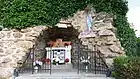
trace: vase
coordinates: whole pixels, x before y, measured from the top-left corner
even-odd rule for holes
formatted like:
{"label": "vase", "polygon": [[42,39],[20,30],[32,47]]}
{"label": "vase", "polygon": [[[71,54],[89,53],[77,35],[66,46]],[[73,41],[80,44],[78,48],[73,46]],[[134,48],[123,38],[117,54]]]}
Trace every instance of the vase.
{"label": "vase", "polygon": [[48,66],[50,63],[51,62],[47,62]]}
{"label": "vase", "polygon": [[58,63],[55,64],[58,66]]}
{"label": "vase", "polygon": [[88,72],[88,66],[86,64],[86,72]]}
{"label": "vase", "polygon": [[71,64],[67,62],[66,65],[67,65]]}

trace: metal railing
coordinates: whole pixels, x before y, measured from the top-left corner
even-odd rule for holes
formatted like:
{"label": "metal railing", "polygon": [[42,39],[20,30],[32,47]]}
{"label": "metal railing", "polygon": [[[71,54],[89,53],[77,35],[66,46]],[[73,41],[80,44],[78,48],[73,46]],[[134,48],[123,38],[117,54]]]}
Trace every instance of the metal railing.
{"label": "metal railing", "polygon": [[[27,56],[22,64],[22,66],[17,69],[19,69],[19,73],[33,73],[31,74],[42,72],[47,72],[51,74],[51,64],[47,64],[45,61],[45,63],[41,63],[43,64],[39,66],[40,65],[36,64],[36,59],[35,52],[36,46],[33,46],[33,48],[31,48]],[[50,50],[50,52],[51,52],[51,51]],[[41,59],[41,61],[42,61],[42,60]]]}
{"label": "metal railing", "polygon": [[[77,42],[76,46],[78,47],[72,49],[75,49],[74,54],[75,54],[77,55],[72,55],[72,57],[74,61],[73,63],[72,61],[73,67],[77,69],[77,72],[78,74],[84,72],[88,73],[101,74],[105,74],[109,75],[108,71],[109,69],[100,52],[99,50],[98,52],[95,45],[95,51],[92,51],[88,49],[88,46],[85,46],[80,43],[82,42]],[[41,72],[45,72],[46,74],[46,72],[50,74],[52,73],[52,64],[50,63],[51,64],[43,63],[41,67],[36,68],[37,65],[35,65],[35,58],[36,60],[35,51],[36,47],[34,45],[32,49],[30,49],[30,50],[22,65],[19,69],[20,73],[31,73],[33,74],[37,72],[39,73]],[[50,55],[50,59],[51,57],[53,55]],[[48,52],[52,52],[51,50]],[[76,58],[73,58],[74,57]]]}
{"label": "metal railing", "polygon": [[29,49],[29,51],[26,56],[25,60],[23,61],[24,62],[19,64],[23,64],[19,67],[18,68],[19,73],[30,72],[31,69],[32,71],[32,67],[29,65],[33,65],[31,63],[32,61],[31,56],[33,48]]}
{"label": "metal railing", "polygon": [[76,54],[72,56],[76,57],[72,59],[74,59],[77,60],[73,62],[74,68],[78,69],[77,71],[78,75],[80,72],[92,73],[97,74],[107,74],[109,69],[108,68],[108,67],[104,59],[101,55],[100,51],[97,51],[96,46],[95,47],[94,51],[93,51],[87,48],[89,47],[85,45],[82,45],[81,41],[77,42],[76,45],[78,47],[72,49],[77,49],[79,50],[72,51]]}

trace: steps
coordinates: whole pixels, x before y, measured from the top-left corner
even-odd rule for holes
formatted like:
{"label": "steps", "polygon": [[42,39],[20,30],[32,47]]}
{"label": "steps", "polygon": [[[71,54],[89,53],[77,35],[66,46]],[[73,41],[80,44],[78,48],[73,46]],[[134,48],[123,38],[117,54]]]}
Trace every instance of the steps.
{"label": "steps", "polygon": [[29,75],[31,74],[22,74],[18,77],[15,79],[115,79],[113,78],[108,78],[104,75],[100,74],[90,74],[82,73],[78,74],[75,72],[63,72],[57,73],[59,72],[55,73],[54,73],[50,75],[51,74],[44,73]]}

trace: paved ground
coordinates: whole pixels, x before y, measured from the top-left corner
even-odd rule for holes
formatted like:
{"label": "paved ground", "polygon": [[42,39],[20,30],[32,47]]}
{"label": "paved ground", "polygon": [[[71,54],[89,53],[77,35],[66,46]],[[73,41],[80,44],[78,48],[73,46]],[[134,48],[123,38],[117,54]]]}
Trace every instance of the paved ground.
{"label": "paved ground", "polygon": [[46,73],[34,74],[33,75],[29,74],[23,74],[16,78],[17,79],[115,79],[113,78],[108,78],[104,75],[98,74],[94,75],[96,74],[86,74],[84,73],[78,74],[75,72],[66,72],[62,73],[64,72],[57,73],[59,72],[55,73],[51,74],[51,75]]}
{"label": "paved ground", "polygon": [[57,65],[59,66],[52,66],[52,69],[55,69],[51,71],[53,72],[52,73],[50,76],[49,71],[47,72],[41,72],[31,75],[33,74],[29,73],[20,74],[20,76],[14,79],[115,79],[113,78],[107,78],[106,75],[97,74],[95,75],[96,74],[83,73],[77,74],[77,70],[73,68],[72,69],[72,65],[59,65],[61,66]]}

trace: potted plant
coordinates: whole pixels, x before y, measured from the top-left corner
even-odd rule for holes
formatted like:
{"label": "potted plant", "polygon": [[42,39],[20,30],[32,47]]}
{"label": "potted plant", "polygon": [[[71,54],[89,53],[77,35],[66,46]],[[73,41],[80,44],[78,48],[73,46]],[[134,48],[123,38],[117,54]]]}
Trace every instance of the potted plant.
{"label": "potted plant", "polygon": [[86,66],[87,66],[91,63],[90,62],[86,60],[82,63]]}
{"label": "potted plant", "polygon": [[65,46],[68,46],[70,44],[66,43],[65,42]]}
{"label": "potted plant", "polygon": [[69,61],[69,59],[67,57],[65,60],[65,63],[68,63]]}
{"label": "potted plant", "polygon": [[53,64],[56,65],[57,61],[56,63],[56,60],[53,60]]}
{"label": "potted plant", "polygon": [[72,42],[70,42],[70,45],[72,45]]}

